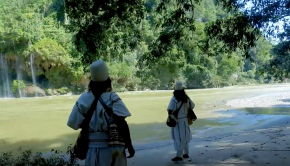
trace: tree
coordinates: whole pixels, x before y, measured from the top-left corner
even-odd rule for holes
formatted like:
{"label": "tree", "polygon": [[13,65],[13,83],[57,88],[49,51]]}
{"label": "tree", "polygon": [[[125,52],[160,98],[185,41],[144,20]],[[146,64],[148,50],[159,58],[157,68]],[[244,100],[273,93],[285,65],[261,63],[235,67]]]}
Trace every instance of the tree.
{"label": "tree", "polygon": [[115,56],[114,53],[119,52],[123,52],[130,48],[134,47],[138,41],[140,30],[140,25],[138,24],[144,16],[144,6],[143,1],[137,0],[113,0],[107,1],[67,0],[65,1],[66,13],[68,14],[70,23],[67,28],[74,34],[74,42],[81,53],[83,53],[82,60],[83,63],[89,64],[97,58],[95,57],[101,57],[106,60],[111,56],[109,55]]}
{"label": "tree", "polygon": [[[289,75],[288,64],[287,44],[290,38],[290,23],[289,19],[290,15],[290,0],[273,0],[269,1],[249,0],[217,0],[217,4],[219,4],[229,11],[238,11],[242,9],[243,16],[246,20],[244,23],[237,20],[231,23],[233,25],[238,25],[241,27],[239,29],[246,27],[247,23],[251,25],[256,29],[261,29],[265,37],[269,39],[275,39],[282,42],[275,47],[272,52],[275,56],[264,68],[260,69],[260,73],[267,73],[271,76],[281,80],[281,79],[288,78]],[[216,39],[217,38],[223,40],[228,38],[225,36],[231,37],[233,33],[228,33],[228,29],[225,33],[215,35],[211,36]],[[218,22],[215,22],[212,27],[217,27],[213,29],[218,29],[222,24]],[[225,20],[224,25],[230,27],[230,25]],[[234,42],[240,42],[240,40],[235,39]],[[250,54],[246,54],[251,58],[254,58]],[[267,57],[269,57],[267,53],[263,53]],[[210,33],[209,31],[206,33]],[[260,38],[256,38],[256,40]]]}
{"label": "tree", "polygon": [[[156,16],[163,19],[154,23],[154,26],[161,28],[157,39],[149,45],[150,54],[143,59],[154,59],[164,55],[176,45],[180,40],[188,38],[187,31],[195,31],[196,20],[195,17],[197,6],[203,1],[199,0],[176,0],[172,1],[164,0],[137,1],[115,0],[107,2],[92,2],[85,0],[80,1],[72,0],[66,0],[66,11],[71,21],[69,30],[76,33],[76,38],[75,43],[80,51],[85,53],[83,61],[89,62],[96,57],[107,55],[107,52],[101,52],[96,50],[106,47],[112,47],[112,49],[117,49],[126,50],[130,46],[135,46],[138,42],[140,30],[140,22],[148,12],[156,11]],[[252,0],[215,0],[216,4],[221,6],[232,14],[225,17],[216,19],[214,16],[206,15],[204,19],[213,20],[206,27],[207,38],[204,42],[203,51],[208,51],[209,43],[214,39],[222,42],[223,46],[220,51],[226,53],[234,52],[236,48],[244,50],[246,57],[250,57],[247,51],[254,46],[261,34],[259,30],[261,28],[265,30],[265,36],[277,36],[282,39],[289,37],[289,22],[286,20],[289,13],[290,0],[284,0],[264,1]],[[277,33],[272,23],[276,23],[283,20],[284,33]],[[117,31],[123,33],[122,37],[117,35]],[[124,40],[130,34],[131,40]],[[247,3],[252,3],[252,5],[245,7]],[[124,47],[117,47],[116,43],[121,45]],[[207,5],[206,2],[201,5]]]}
{"label": "tree", "polygon": [[[103,2],[83,0],[15,0],[9,1],[0,0],[0,47],[0,51],[11,65],[7,70],[11,76],[8,80],[23,79],[28,85],[31,81],[30,55],[34,55],[34,72],[39,87],[45,89],[67,87],[71,90],[83,91],[89,79],[89,65],[92,61],[101,58],[108,62],[114,88],[116,90],[171,89],[174,82],[178,79],[184,81],[188,88],[198,88],[217,87],[250,82],[263,81],[267,74],[259,76],[258,70],[263,69],[265,64],[275,57],[274,52],[268,52],[272,47],[271,43],[264,41],[258,28],[251,19],[251,14],[245,12],[240,4],[224,0],[176,0],[172,1],[158,0],[129,1],[123,0],[112,0]],[[18,58],[22,65],[16,67],[15,62]],[[229,2],[228,6],[221,2]],[[16,77],[21,74],[22,79]],[[1,80],[7,77],[1,76]]]}
{"label": "tree", "polygon": [[290,68],[289,63],[290,65],[290,41],[285,41],[276,45],[271,51],[273,55],[273,59],[272,59],[267,63],[266,63],[262,72],[263,73],[267,72],[269,75],[279,80],[282,80],[289,79]]}

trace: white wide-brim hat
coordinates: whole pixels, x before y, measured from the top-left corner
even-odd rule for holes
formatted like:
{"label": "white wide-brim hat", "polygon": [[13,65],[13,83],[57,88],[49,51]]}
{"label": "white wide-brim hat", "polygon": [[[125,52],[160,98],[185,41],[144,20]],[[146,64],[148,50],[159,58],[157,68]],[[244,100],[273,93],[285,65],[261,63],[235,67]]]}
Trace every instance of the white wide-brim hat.
{"label": "white wide-brim hat", "polygon": [[176,82],[175,86],[175,90],[183,90],[185,87],[181,81],[177,81],[179,82]]}
{"label": "white wide-brim hat", "polygon": [[96,60],[98,61],[94,61],[91,65],[90,70],[91,76],[91,80],[94,81],[100,82],[101,81],[106,81],[109,77],[108,69],[104,61],[102,60]]}

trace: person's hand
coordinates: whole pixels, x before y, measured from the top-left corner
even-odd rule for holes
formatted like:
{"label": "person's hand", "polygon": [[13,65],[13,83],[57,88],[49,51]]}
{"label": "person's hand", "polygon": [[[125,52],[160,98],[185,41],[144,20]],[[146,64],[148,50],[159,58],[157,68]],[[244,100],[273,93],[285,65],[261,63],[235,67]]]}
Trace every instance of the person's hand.
{"label": "person's hand", "polygon": [[126,158],[130,158],[134,157],[135,153],[135,151],[132,145],[131,144],[128,148],[129,156]]}

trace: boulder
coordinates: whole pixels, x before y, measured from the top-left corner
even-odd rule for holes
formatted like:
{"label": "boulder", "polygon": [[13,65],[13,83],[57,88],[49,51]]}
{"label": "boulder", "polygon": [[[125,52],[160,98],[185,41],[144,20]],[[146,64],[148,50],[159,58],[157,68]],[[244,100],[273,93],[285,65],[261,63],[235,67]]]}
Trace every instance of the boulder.
{"label": "boulder", "polygon": [[31,86],[27,86],[26,89],[26,96],[29,97],[34,97],[38,96],[36,97],[41,97],[45,96],[45,91],[42,89],[36,86],[32,85]]}

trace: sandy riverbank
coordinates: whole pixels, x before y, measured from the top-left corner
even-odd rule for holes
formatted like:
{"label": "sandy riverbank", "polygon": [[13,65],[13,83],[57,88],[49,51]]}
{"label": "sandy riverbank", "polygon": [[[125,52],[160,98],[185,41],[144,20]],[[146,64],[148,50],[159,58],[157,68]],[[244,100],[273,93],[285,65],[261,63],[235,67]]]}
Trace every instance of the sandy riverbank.
{"label": "sandy riverbank", "polygon": [[206,138],[202,141],[192,141],[190,145],[190,154],[192,162],[176,164],[170,161],[171,157],[174,157],[175,153],[173,147],[166,147],[158,149],[153,149],[137,152],[135,158],[129,160],[129,166],[171,166],[176,165],[191,166],[208,165],[206,166],[223,165],[227,166],[238,165],[256,165],[263,166],[265,165],[286,166],[290,165],[290,159],[289,155],[290,149],[290,142],[289,138],[290,132],[290,117],[282,117],[269,122],[268,122],[253,129],[229,134],[209,139]]}
{"label": "sandy riverbank", "polygon": [[[190,154],[192,161],[178,164],[171,162],[171,158],[175,156],[173,145],[159,148],[154,148],[146,150],[137,151],[136,156],[132,159],[128,160],[128,166],[169,166],[173,165],[194,166],[205,165],[209,166],[220,165],[230,166],[235,165],[262,166],[266,165],[281,166],[286,166],[290,165],[290,142],[289,138],[290,132],[290,116],[282,116],[280,115],[263,118],[263,115],[260,115],[264,122],[250,126],[240,131],[220,133],[216,132],[209,137],[201,133],[197,136],[195,136],[190,145]],[[258,96],[247,98],[230,100],[226,102],[226,105],[234,108],[253,107],[290,107],[290,93],[286,92],[282,93],[276,93]],[[247,119],[244,115],[242,118],[245,123],[247,123]],[[227,130],[226,126],[223,130]]]}
{"label": "sandy riverbank", "polygon": [[256,107],[290,107],[290,92],[283,92],[281,93],[276,93],[263,95],[246,98],[230,100],[226,102],[226,105],[235,108]]}

